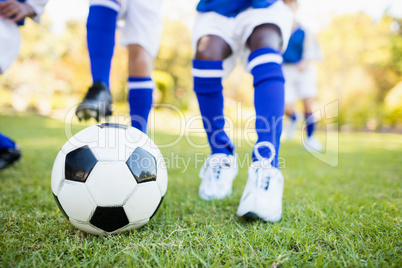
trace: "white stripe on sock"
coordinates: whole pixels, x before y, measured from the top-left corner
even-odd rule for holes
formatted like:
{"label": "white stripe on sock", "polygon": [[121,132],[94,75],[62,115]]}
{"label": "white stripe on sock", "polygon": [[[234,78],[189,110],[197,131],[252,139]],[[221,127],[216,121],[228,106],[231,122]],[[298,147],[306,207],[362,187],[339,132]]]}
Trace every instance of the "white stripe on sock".
{"label": "white stripe on sock", "polygon": [[127,86],[129,90],[136,89],[148,89],[148,88],[152,89],[156,86],[155,85],[154,81],[150,80],[150,81],[133,82],[129,82],[128,81]]}
{"label": "white stripe on sock", "polygon": [[274,63],[281,64],[283,63],[283,59],[281,55],[272,53],[268,54],[264,54],[257,57],[250,61],[247,66],[247,70],[250,72],[251,72],[253,68],[259,65],[269,63]]}
{"label": "white stripe on sock", "polygon": [[98,5],[107,7],[116,11],[117,12],[119,12],[120,8],[120,5],[117,3],[113,1],[109,0],[91,0],[90,2],[90,6]]}
{"label": "white stripe on sock", "polygon": [[221,69],[210,69],[206,70],[200,69],[194,69],[194,67],[191,71],[191,72],[194,77],[205,78],[219,78],[223,77],[224,73],[225,72]]}

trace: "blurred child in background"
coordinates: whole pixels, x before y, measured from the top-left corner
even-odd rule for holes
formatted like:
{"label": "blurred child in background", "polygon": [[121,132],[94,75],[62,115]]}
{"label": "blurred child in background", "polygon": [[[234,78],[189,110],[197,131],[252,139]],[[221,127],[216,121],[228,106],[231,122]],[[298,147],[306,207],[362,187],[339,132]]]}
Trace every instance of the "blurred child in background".
{"label": "blurred child in background", "polygon": [[[284,64],[283,69],[285,80],[285,114],[289,117],[290,121],[286,130],[286,139],[292,139],[296,133],[297,127],[297,116],[295,110],[295,104],[298,100],[302,100],[304,109],[304,117],[306,121],[306,131],[305,148],[310,150],[321,151],[323,146],[320,141],[314,137],[315,124],[312,107],[313,100],[317,93],[317,80],[315,67],[312,61],[317,60],[321,60],[322,57],[320,48],[317,40],[313,34],[295,20],[293,26],[292,32],[287,49],[283,55]],[[287,4],[295,13],[298,8],[298,4],[295,0]]]}
{"label": "blurred child in background", "polygon": [[[18,56],[21,42],[18,25],[23,25],[24,19],[28,17],[38,22],[40,14],[41,15],[48,0],[0,0],[0,75],[8,69]],[[12,139],[1,133],[0,134],[0,170],[3,169],[17,161],[21,156],[21,152],[18,146]]]}

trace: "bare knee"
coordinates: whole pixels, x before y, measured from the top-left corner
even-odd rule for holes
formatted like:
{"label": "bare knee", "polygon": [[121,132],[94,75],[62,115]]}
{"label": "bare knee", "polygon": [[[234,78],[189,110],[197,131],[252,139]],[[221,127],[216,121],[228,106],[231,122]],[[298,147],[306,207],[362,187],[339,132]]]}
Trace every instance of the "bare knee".
{"label": "bare knee", "polygon": [[221,38],[217,36],[213,35],[206,35],[208,36],[204,36],[198,41],[197,45],[197,49],[195,55],[195,59],[200,60],[222,60],[226,58],[232,53],[229,45]]}
{"label": "bare knee", "polygon": [[129,75],[132,76],[150,76],[152,72],[153,66],[153,59],[152,57],[142,46],[138,45],[130,45],[128,46],[129,56],[129,64],[128,62],[129,69]]}
{"label": "bare knee", "polygon": [[247,44],[251,51],[261,48],[266,47],[272,48],[278,51],[280,51],[282,47],[283,43],[282,35],[278,26],[273,24],[264,24],[256,27],[247,41]]}

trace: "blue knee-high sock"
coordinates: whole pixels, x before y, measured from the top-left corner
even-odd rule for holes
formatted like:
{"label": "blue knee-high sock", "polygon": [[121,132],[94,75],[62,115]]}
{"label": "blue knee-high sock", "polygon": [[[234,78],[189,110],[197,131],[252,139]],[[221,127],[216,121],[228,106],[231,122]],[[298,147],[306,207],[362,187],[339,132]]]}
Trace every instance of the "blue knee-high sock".
{"label": "blue knee-high sock", "polygon": [[16,145],[15,142],[8,137],[1,133],[0,134],[0,150],[3,149],[14,149]]}
{"label": "blue knee-high sock", "polygon": [[[272,163],[273,166],[278,167],[279,163],[278,159],[280,144],[280,138],[282,130],[282,121],[284,113],[284,79],[281,66],[282,62],[282,57],[278,52],[270,48],[261,48],[254,51],[250,54],[248,68],[251,72],[254,78],[255,95],[254,102],[256,113],[256,130],[258,137],[257,143],[264,141],[267,141],[273,144],[276,150],[276,155]],[[262,157],[268,158],[271,154],[270,150],[266,147],[260,147],[259,151]],[[255,155],[253,153],[253,159],[257,160]]]}
{"label": "blue knee-high sock", "polygon": [[87,43],[91,66],[91,71],[93,82],[104,82],[109,89],[109,81],[111,64],[115,43],[115,34],[117,17],[120,6],[118,2],[113,0],[98,0],[96,1],[91,1],[91,4],[87,21]]}
{"label": "blue knee-high sock", "polygon": [[307,136],[308,138],[312,136],[314,132],[315,128],[315,124],[314,117],[312,113],[306,113],[305,116],[306,124],[306,128]]}
{"label": "blue knee-high sock", "polygon": [[134,127],[147,134],[147,127],[148,117],[153,103],[153,99],[152,95],[154,86],[153,80],[149,77],[128,77],[128,89],[129,91],[128,98],[130,109],[130,113],[132,125]]}
{"label": "blue knee-high sock", "polygon": [[223,129],[225,123],[223,111],[224,105],[222,81],[223,71],[222,61],[215,61],[193,60],[193,67],[192,71],[194,79],[194,88],[198,101],[201,114],[203,119],[203,123],[211,149],[212,154],[219,153],[227,154],[229,155],[234,153],[234,145]]}

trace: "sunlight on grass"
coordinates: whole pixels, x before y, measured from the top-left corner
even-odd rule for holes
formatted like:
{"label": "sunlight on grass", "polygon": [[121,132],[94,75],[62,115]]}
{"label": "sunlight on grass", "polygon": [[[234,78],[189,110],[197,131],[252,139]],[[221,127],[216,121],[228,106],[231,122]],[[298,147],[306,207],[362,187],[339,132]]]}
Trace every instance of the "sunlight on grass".
{"label": "sunlight on grass", "polygon": [[[25,115],[0,115],[0,131],[16,139],[23,149],[23,160],[14,166],[0,172],[0,266],[60,266],[131,267],[236,266],[286,267],[311,266],[341,266],[402,267],[402,176],[401,154],[402,150],[402,136],[390,134],[372,134],[356,133],[340,134],[339,166],[335,167],[327,165],[304,150],[298,140],[282,143],[281,156],[287,161],[284,169],[285,183],[283,217],[280,222],[273,224],[256,221],[249,222],[234,216],[247,178],[247,166],[242,167],[233,185],[233,195],[225,200],[206,202],[198,198],[199,168],[195,161],[195,155],[200,152],[203,157],[209,154],[209,149],[195,150],[184,138],[172,148],[162,148],[162,153],[167,157],[179,156],[184,159],[192,159],[187,167],[174,165],[169,168],[169,184],[165,200],[155,218],[141,229],[128,233],[103,237],[88,235],[76,229],[59,213],[50,189],[50,174],[55,156],[65,142],[64,123],[44,117]],[[157,131],[154,138],[162,143],[168,143],[177,136]],[[243,142],[237,152],[240,158],[245,158],[252,148]],[[191,137],[194,142],[200,143],[205,142],[205,137]],[[86,125],[73,125],[74,130],[82,129]],[[325,138],[321,132],[319,138]]]}

